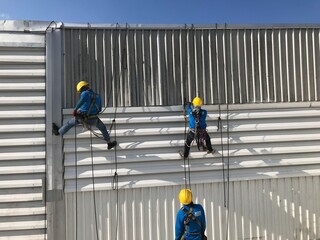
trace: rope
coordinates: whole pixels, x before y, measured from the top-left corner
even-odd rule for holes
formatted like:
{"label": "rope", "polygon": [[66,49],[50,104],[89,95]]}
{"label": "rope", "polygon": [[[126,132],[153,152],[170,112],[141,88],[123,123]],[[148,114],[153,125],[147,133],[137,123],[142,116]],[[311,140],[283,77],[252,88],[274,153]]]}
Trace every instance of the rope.
{"label": "rope", "polygon": [[[229,96],[228,92],[229,88],[227,71],[226,70],[226,75],[227,79],[226,84],[227,93],[226,100],[226,111],[227,117],[226,115],[227,129],[227,186],[225,192],[227,191],[226,195],[225,206],[227,209],[226,229],[226,240],[230,239],[229,238],[229,221],[230,217],[229,204],[229,184],[230,180],[229,176],[230,176],[229,172],[230,168],[229,160],[230,150],[230,143],[229,124]],[[225,25],[224,33],[226,36],[226,23]],[[226,69],[227,62],[225,63],[225,67]],[[227,48],[226,51],[224,52],[227,52]]]}
{"label": "rope", "polygon": [[[123,71],[123,69],[127,69],[127,62],[125,56],[126,58],[126,49],[127,33],[129,25],[126,22],[126,26],[125,30],[126,32],[124,40],[124,46],[121,52],[121,57],[120,55],[121,61],[120,65],[121,67],[119,73],[118,79],[119,83],[122,76]],[[100,112],[100,114],[104,112],[109,105],[111,96],[111,91],[114,90],[114,84],[112,84],[112,86],[109,91],[106,107]],[[111,133],[111,131],[115,122],[115,119],[113,119],[109,129],[109,133]],[[120,31],[119,32],[119,36],[120,36],[120,32],[121,30],[119,25],[117,22],[116,26],[116,30]],[[115,109],[114,116],[116,115],[116,111],[117,107]],[[116,79],[115,78],[113,73],[112,79]],[[116,46],[115,44],[114,48],[114,52],[115,52]],[[115,55],[116,54],[112,55],[115,56]]]}
{"label": "rope", "polygon": [[[188,157],[183,156],[184,160],[184,176],[185,188],[191,190],[191,172],[190,163],[189,154]],[[183,103],[184,111],[184,116],[185,128],[184,133],[185,145],[187,145],[187,125],[186,108],[186,99],[184,99],[184,105]],[[192,144],[191,142],[190,146],[188,146],[189,148]]]}
{"label": "rope", "polygon": [[229,125],[229,105],[227,100],[227,197],[226,195],[227,199],[226,205],[227,207],[227,215],[226,232],[226,240],[230,239],[229,238],[229,222],[230,214],[229,207],[230,201],[229,194],[230,190],[229,192],[230,174],[229,175],[230,167],[229,161],[230,151],[230,142]]}
{"label": "rope", "polygon": [[[115,170],[112,183],[112,189],[115,190],[116,190],[116,222],[115,239],[117,239],[118,232],[119,218],[119,188],[118,183],[119,183],[118,179],[118,175],[117,171],[118,169],[117,152],[117,147],[116,145],[114,149],[115,166]],[[114,123],[115,131],[114,129],[115,135],[114,137],[116,142],[117,139],[116,136],[116,124],[114,121]]]}
{"label": "rope", "polygon": [[93,149],[92,132],[90,132],[90,145],[91,163],[92,178],[93,190],[93,202],[94,208],[95,222],[96,234],[97,240],[99,240],[98,228],[97,219],[97,209],[96,204],[95,187],[95,179],[94,172]]}
{"label": "rope", "polygon": [[[90,133],[90,140],[91,148],[90,146],[91,158],[92,184],[93,184],[93,200],[94,208],[95,222],[96,234],[97,240],[99,240],[98,228],[97,221],[98,223],[97,216],[97,211],[95,191],[95,179],[94,172],[93,151],[93,147],[92,134],[98,138],[103,140],[102,134],[96,132],[92,130],[91,126],[86,126]],[[116,219],[116,232],[115,239],[117,239],[119,219],[119,204],[118,181],[118,175],[117,171],[118,167],[117,158],[117,146],[115,146],[115,172],[113,177],[112,186],[113,190],[116,190],[116,210],[117,214]],[[75,198],[75,209],[76,207],[75,216],[75,239],[77,240],[78,236],[77,237],[78,227],[78,203],[77,199],[78,179],[78,170],[77,161],[78,163],[77,154],[77,144],[76,123],[75,128],[75,176],[76,180],[75,187],[76,185]],[[121,68],[119,74],[119,82],[122,75],[122,69],[126,69],[126,63],[124,58],[126,53],[126,47],[124,47],[121,57],[122,57],[121,62]],[[116,105],[113,119],[109,130],[109,134],[111,132],[113,125],[115,128],[115,142],[116,140],[116,122],[115,122],[117,110],[117,102]],[[103,113],[109,105],[111,96],[111,91],[115,88],[113,83],[111,88],[110,88],[106,106],[99,114]],[[127,33],[125,36],[125,43],[127,38]],[[128,28],[128,25],[126,25],[126,32]],[[116,28],[118,30],[118,23]],[[119,30],[119,37],[120,35],[120,28]]]}
{"label": "rope", "polygon": [[[117,144],[114,149],[115,166],[115,170],[112,182],[112,189],[116,191],[116,223],[115,236],[115,240],[117,240],[118,235],[119,221],[119,193],[119,182],[118,177],[119,177],[117,172],[118,170],[117,149]],[[127,69],[126,60],[125,55],[126,57],[126,47],[124,47],[122,51],[121,58],[121,66],[118,79],[119,80],[114,82],[116,84],[115,89],[118,90],[118,86],[116,83],[121,81],[120,80],[122,76],[122,71],[126,69]],[[111,132],[113,125],[114,127],[114,138],[117,142],[116,125],[117,106],[118,107],[117,101],[117,97],[115,100],[115,107],[113,119],[109,131]],[[128,24],[126,24],[125,44],[127,40],[127,36]],[[119,37],[120,35],[120,28],[119,30]]]}
{"label": "rope", "polygon": [[77,123],[75,126],[75,132],[74,136],[75,140],[75,158],[75,209],[76,207],[75,216],[75,239],[77,240],[78,224],[78,213],[77,215],[78,209],[77,193],[78,185],[78,170],[77,161],[78,163],[77,156],[77,127]]}
{"label": "rope", "polygon": [[[191,191],[191,171],[189,154],[187,158],[186,158],[183,153],[184,163],[184,180],[185,188],[188,189],[188,187]],[[185,125],[185,132],[184,137],[185,141],[185,145],[187,145],[187,130],[186,103],[186,95],[185,93],[183,106],[184,110],[184,115],[185,121],[184,119]],[[185,65],[183,74],[187,80],[188,61],[187,57],[186,59],[185,57],[184,65],[184,67]],[[191,147],[193,143],[193,140],[190,144],[191,145],[186,147]],[[185,25],[185,29],[187,29],[187,25]],[[187,92],[187,88],[185,88],[185,92]],[[189,33],[185,36],[188,37]],[[188,47],[187,45],[186,47]]]}
{"label": "rope", "polygon": [[[183,109],[185,110],[183,111],[184,117],[184,126],[185,124],[184,133],[184,142],[185,140],[184,144],[187,144],[186,140],[187,134],[187,127],[186,112],[185,107],[186,109],[186,98],[184,98]],[[184,160],[184,175],[185,189],[187,189],[188,188],[187,183],[187,178],[186,163],[186,158],[184,157],[183,156]]]}
{"label": "rope", "polygon": [[[116,190],[116,230],[115,239],[117,239],[118,232],[119,218],[119,192],[118,179],[118,175],[117,170],[118,170],[117,151],[117,144],[114,149],[115,167],[115,172],[113,178],[112,185],[112,189],[115,190]],[[117,104],[116,102],[115,113],[114,111],[114,116],[110,130],[110,132],[112,127],[114,124],[114,138],[116,142],[117,140],[116,127],[116,123],[115,119],[116,119],[117,108]]]}

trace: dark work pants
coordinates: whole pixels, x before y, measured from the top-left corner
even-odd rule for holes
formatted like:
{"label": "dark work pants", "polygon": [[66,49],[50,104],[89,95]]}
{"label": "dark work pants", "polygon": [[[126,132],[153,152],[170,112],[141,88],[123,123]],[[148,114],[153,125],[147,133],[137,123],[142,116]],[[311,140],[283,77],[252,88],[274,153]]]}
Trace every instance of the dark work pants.
{"label": "dark work pants", "polygon": [[[191,144],[195,137],[195,133],[193,131],[189,131],[189,134],[188,132],[184,148],[184,158],[187,158],[189,155]],[[200,135],[201,133],[200,141],[204,138],[206,143],[207,149],[211,151],[212,151],[211,139],[210,138],[209,134],[205,130],[199,133]]]}

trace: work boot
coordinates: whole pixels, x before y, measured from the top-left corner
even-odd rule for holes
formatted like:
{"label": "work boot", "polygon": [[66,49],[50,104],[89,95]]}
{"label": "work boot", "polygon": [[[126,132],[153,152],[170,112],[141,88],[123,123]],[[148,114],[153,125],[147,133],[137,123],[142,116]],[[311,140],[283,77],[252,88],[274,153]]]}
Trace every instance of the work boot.
{"label": "work boot", "polygon": [[180,149],[179,154],[182,158],[188,158],[184,156],[184,152],[181,150]]}
{"label": "work boot", "polygon": [[59,127],[54,123],[52,123],[52,133],[57,136],[60,135],[59,132]]}
{"label": "work boot", "polygon": [[108,145],[108,150],[112,149],[114,147],[118,144],[117,143],[116,141],[111,141],[113,142],[109,142]]}
{"label": "work boot", "polygon": [[215,153],[215,149],[211,149],[207,150],[207,153],[210,154],[210,153],[214,154]]}

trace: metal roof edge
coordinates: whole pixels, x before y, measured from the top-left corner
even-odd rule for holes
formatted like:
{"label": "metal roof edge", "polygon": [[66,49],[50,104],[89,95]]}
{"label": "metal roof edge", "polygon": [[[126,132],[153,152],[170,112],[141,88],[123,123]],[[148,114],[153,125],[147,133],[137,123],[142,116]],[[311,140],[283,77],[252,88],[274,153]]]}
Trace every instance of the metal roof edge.
{"label": "metal roof edge", "polygon": [[320,28],[320,23],[292,24],[287,24],[283,23],[279,24],[229,24],[225,23],[221,24],[217,23],[209,24],[193,24],[189,23],[183,24],[140,24],[118,23],[103,23],[99,24],[93,23],[65,23],[57,21],[45,21],[23,20],[0,20],[0,32],[46,32],[49,28],[80,29],[161,29],[227,29],[290,29],[313,28]]}
{"label": "metal roof edge", "polygon": [[0,20],[0,32],[44,32],[46,31],[50,28],[59,28],[63,25],[62,22],[48,21],[41,21],[21,20]]}
{"label": "metal roof edge", "polygon": [[212,24],[132,24],[124,23],[118,24],[120,23],[101,24],[80,23],[64,23],[62,27],[66,29],[126,29],[290,29],[313,28],[320,28],[320,23],[296,24],[220,24],[216,23]]}

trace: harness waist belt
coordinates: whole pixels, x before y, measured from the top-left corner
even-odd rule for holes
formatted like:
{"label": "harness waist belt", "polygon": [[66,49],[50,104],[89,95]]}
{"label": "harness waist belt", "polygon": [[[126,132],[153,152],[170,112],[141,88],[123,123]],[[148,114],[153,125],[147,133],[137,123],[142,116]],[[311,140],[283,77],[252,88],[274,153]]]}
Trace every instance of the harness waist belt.
{"label": "harness waist belt", "polygon": [[187,232],[186,235],[201,235],[201,233],[197,232]]}
{"label": "harness waist belt", "polygon": [[95,115],[90,115],[86,117],[88,118],[94,118],[98,116],[96,113]]}
{"label": "harness waist belt", "polygon": [[[196,129],[193,128],[189,128],[189,132],[190,131],[194,133],[196,132]],[[204,132],[207,130],[205,129],[198,129],[198,132]]]}

